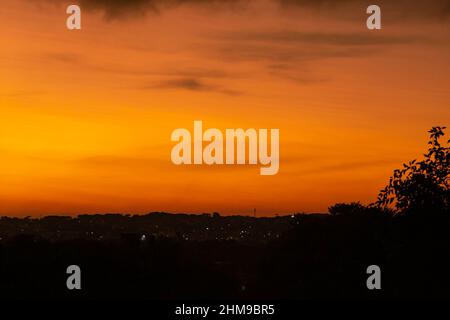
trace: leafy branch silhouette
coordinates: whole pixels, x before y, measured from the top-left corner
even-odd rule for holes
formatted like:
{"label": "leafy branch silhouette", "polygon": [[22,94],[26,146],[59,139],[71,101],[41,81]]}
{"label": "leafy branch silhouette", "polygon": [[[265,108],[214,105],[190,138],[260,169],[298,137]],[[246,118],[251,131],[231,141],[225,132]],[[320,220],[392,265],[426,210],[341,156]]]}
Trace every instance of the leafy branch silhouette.
{"label": "leafy branch silhouette", "polygon": [[428,151],[424,155],[424,159],[420,161],[414,160],[406,164],[403,164],[403,168],[395,170],[386,187],[380,191],[376,201],[372,206],[383,208],[393,207],[395,213],[407,213],[409,214],[426,212],[437,213],[448,212],[450,201],[449,179],[450,167],[450,140],[447,141],[447,145],[442,145],[440,139],[445,135],[444,131],[447,127],[434,127],[429,131],[430,137]]}

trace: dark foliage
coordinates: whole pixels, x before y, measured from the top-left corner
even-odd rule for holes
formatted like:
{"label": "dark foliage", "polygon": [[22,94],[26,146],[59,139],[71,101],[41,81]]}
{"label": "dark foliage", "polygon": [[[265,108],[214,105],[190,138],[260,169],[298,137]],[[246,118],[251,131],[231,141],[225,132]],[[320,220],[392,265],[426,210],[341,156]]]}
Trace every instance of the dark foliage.
{"label": "dark foliage", "polygon": [[[134,232],[132,217],[118,216],[104,223],[91,223],[103,217],[91,218],[86,224],[80,223],[80,237],[70,239],[48,238],[35,234],[12,234],[0,241],[0,298],[66,299],[161,299],[165,300],[196,299],[276,299],[361,299],[450,298],[450,249],[450,218],[442,215],[433,219],[403,215],[384,215],[357,205],[351,207],[350,214],[306,214],[260,220],[234,217],[213,218],[184,216],[183,220],[190,221],[196,229],[210,227],[220,221],[225,225],[233,222],[236,228],[254,229],[256,236],[238,240],[211,240],[201,237],[197,241],[176,236],[147,235],[144,239]],[[66,287],[66,267],[72,264],[80,265],[82,272],[82,291],[69,291]],[[374,263],[382,268],[382,290],[371,291],[366,288],[366,268]],[[115,218],[125,227],[105,238],[91,237],[90,232],[99,235]],[[269,232],[265,223],[282,226],[283,232],[272,237],[267,241],[263,236]],[[167,215],[165,224],[180,218],[176,216]],[[25,223],[34,224],[35,220],[30,219]],[[177,222],[173,226],[176,235]]]}
{"label": "dark foliage", "polygon": [[[410,214],[417,214],[421,213],[436,214],[448,213],[450,206],[450,147],[441,144],[440,140],[444,135],[444,131],[447,127],[434,127],[429,131],[430,138],[428,151],[424,155],[424,159],[420,161],[415,160],[403,165],[403,168],[395,170],[388,184],[379,194],[375,206],[383,208],[393,205],[397,213]],[[450,139],[446,144],[450,143]]]}

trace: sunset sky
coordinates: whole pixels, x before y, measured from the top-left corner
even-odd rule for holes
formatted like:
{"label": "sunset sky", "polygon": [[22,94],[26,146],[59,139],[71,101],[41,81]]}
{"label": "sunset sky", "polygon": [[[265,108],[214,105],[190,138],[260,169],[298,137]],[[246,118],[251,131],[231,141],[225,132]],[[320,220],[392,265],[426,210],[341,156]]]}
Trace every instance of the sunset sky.
{"label": "sunset sky", "polygon": [[[402,1],[263,0],[259,1],[219,0],[214,1],[176,0],[80,0],[3,0],[0,7],[0,215],[31,215],[121,212],[126,213],[144,213],[154,211],[242,214],[274,215],[295,212],[326,212],[327,207],[337,202],[359,201],[369,204],[386,183],[392,171],[404,162],[422,156],[427,146],[427,130],[436,125],[450,125],[450,2],[446,0]],[[260,176],[259,166],[175,166],[170,160],[172,130],[179,128],[193,129],[193,120],[202,120],[205,128],[280,128],[280,172],[274,176]],[[82,31],[66,29],[66,6],[79,3],[82,11]],[[376,3],[382,8],[382,31],[366,29],[366,7]]]}

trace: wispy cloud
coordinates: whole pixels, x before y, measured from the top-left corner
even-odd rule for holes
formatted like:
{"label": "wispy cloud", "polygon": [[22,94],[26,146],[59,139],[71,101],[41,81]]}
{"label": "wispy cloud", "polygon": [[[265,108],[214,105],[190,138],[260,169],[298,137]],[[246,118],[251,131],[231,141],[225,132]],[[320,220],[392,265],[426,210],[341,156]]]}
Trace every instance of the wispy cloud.
{"label": "wispy cloud", "polygon": [[324,165],[318,166],[314,168],[301,170],[300,173],[303,174],[328,174],[340,172],[356,171],[361,170],[365,170],[369,168],[372,168],[398,165],[399,161],[392,159],[377,159],[375,160],[367,160],[355,161],[343,162],[334,164]]}
{"label": "wispy cloud", "polygon": [[210,50],[220,59],[228,61],[265,61],[273,73],[277,70],[276,66],[280,66],[279,71],[285,73],[291,68],[297,68],[299,64],[312,61],[337,58],[355,58],[369,56],[375,52],[379,53],[384,48],[389,48],[393,46],[406,45],[417,43],[429,43],[433,40],[414,35],[373,35],[365,33],[305,32],[289,30],[248,31],[216,33],[210,36]]}
{"label": "wispy cloud", "polygon": [[[156,14],[158,14],[164,11],[184,5],[204,6],[208,6],[217,10],[222,10],[225,8],[234,8],[245,3],[248,0],[79,0],[73,2],[90,11],[102,11],[107,19],[116,19],[125,18],[131,16],[144,16],[149,12]],[[65,4],[66,0],[41,0],[41,2],[54,3],[61,3]]]}
{"label": "wispy cloud", "polygon": [[18,90],[20,91],[16,91],[10,92],[0,93],[0,97],[9,98],[24,98],[33,97],[45,94],[47,93],[44,91],[38,91],[22,90]]}
{"label": "wispy cloud", "polygon": [[169,80],[162,82],[161,82],[153,86],[153,87],[157,88],[168,89],[183,89],[195,91],[209,91],[213,89],[213,87],[209,85],[207,85],[203,83],[197,79],[193,78],[185,78],[181,79]]}
{"label": "wispy cloud", "polygon": [[170,89],[175,90],[183,90],[203,92],[213,92],[233,96],[237,96],[244,93],[240,91],[231,89],[217,83],[223,80],[238,77],[222,70],[199,67],[176,68],[170,67],[145,67],[132,65],[110,64],[98,64],[91,61],[88,56],[81,55],[62,52],[49,52],[41,55],[42,61],[69,65],[79,68],[105,73],[110,73],[119,76],[133,77],[136,84],[131,88],[145,90],[154,90],[159,89],[166,90]]}
{"label": "wispy cloud", "polygon": [[[143,16],[149,12],[158,14],[164,11],[181,6],[198,6],[209,7],[216,11],[221,11],[225,9],[232,9],[236,12],[244,10],[251,1],[247,0],[79,0],[75,2],[87,10],[103,12],[107,19],[118,19],[130,16]],[[448,0],[379,0],[375,3],[389,10],[388,17],[414,18],[421,19],[442,19],[447,20],[450,16],[450,4]],[[342,11],[353,8],[361,10],[374,2],[367,0],[267,0],[277,4],[283,8],[287,8],[291,11],[294,7],[318,10],[323,14],[330,14],[338,17],[342,15]],[[48,0],[34,1],[32,2],[41,3],[58,3],[66,4],[66,0]]]}
{"label": "wispy cloud", "polygon": [[242,94],[241,92],[227,89],[216,85],[208,84],[201,80],[196,78],[180,78],[178,79],[171,79],[155,83],[155,84],[144,86],[143,89],[179,89],[193,91],[202,91],[200,92],[208,91],[215,92],[228,95],[238,95]]}
{"label": "wispy cloud", "polygon": [[391,20],[396,19],[412,18],[422,20],[433,20],[438,19],[447,20],[450,16],[450,2],[447,0],[430,0],[426,1],[418,0],[379,0],[375,2],[368,0],[275,0],[283,7],[291,10],[296,7],[303,9],[311,9],[319,11],[323,14],[338,16],[342,16],[343,11],[361,10],[372,4],[376,4],[385,9],[386,17]]}
{"label": "wispy cloud", "polygon": [[249,42],[256,43],[261,43],[268,42],[280,44],[299,44],[320,45],[343,46],[369,46],[386,45],[407,44],[420,41],[426,41],[424,37],[404,35],[400,36],[386,35],[378,35],[374,36],[367,33],[356,33],[314,32],[306,32],[291,30],[279,30],[275,31],[271,31],[253,32],[243,31],[231,33],[225,33],[214,36],[224,40]]}
{"label": "wispy cloud", "polygon": [[50,61],[55,62],[67,63],[74,64],[79,64],[84,62],[83,60],[83,56],[76,54],[64,52],[50,52],[43,55],[43,58]]}

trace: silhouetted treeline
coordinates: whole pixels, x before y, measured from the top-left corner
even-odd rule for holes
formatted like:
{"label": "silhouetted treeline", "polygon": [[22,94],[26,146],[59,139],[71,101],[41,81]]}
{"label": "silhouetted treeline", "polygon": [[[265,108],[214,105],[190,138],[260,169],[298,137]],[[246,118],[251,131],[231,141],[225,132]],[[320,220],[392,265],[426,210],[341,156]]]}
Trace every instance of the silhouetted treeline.
{"label": "silhouetted treeline", "polygon": [[133,237],[137,240],[151,238],[176,238],[182,240],[223,240],[268,241],[279,236],[283,232],[291,226],[293,216],[285,216],[269,218],[257,218],[246,216],[233,216],[221,217],[219,213],[195,215],[181,214],[171,214],[160,212],[156,212],[144,215],[101,214],[87,215],[80,215],[76,217],[64,216],[48,216],[41,218],[22,218],[0,217],[0,241],[19,234],[24,235],[28,234],[37,237],[53,241],[58,240],[80,239],[99,240],[125,238],[132,241]]}
{"label": "silhouetted treeline", "polygon": [[[6,298],[61,298],[188,299],[406,299],[411,298],[450,299],[450,148],[440,143],[445,127],[435,127],[430,130],[429,148],[423,160],[413,160],[396,170],[374,204],[367,206],[358,203],[339,203],[329,207],[329,214],[308,215],[304,214],[269,218],[239,217],[221,217],[218,213],[197,215],[155,213],[142,216],[116,215],[84,215],[76,217],[47,217],[40,219],[17,219],[4,217],[0,219],[0,296]],[[69,291],[66,286],[66,267],[77,264],[82,269],[82,291]],[[367,269],[371,264],[381,268],[381,290],[369,290],[366,285]]]}
{"label": "silhouetted treeline", "polygon": [[[299,299],[346,298],[367,299],[390,298],[450,298],[450,232],[449,214],[434,215],[434,219],[423,218],[426,214],[421,216],[391,215],[362,206],[360,211],[341,204],[332,215],[303,215],[269,218],[230,217],[159,215],[176,227],[183,219],[187,225],[204,228],[210,224],[244,226],[262,237],[259,242],[255,237],[216,240],[213,236],[203,239],[187,239],[173,231],[174,236],[156,236],[139,228],[146,228],[139,223],[134,224],[133,219],[144,220],[150,217],[104,216],[84,217],[86,224],[80,222],[77,233],[81,236],[68,239],[46,238],[39,234],[16,234],[0,241],[0,296],[11,298],[112,298],[193,299],[197,298],[216,299],[224,298],[237,299],[263,298],[272,299]],[[13,220],[19,225],[26,223],[31,231],[33,222],[50,234],[58,234],[78,219],[60,218]],[[66,287],[66,267],[72,264],[80,265],[82,272],[82,291],[69,291]],[[366,268],[371,264],[380,265],[382,272],[382,290],[369,291],[366,286]],[[97,233],[101,229],[110,232],[107,238],[92,237],[91,232]],[[280,232],[277,237],[264,239],[268,225],[272,228],[270,232]],[[11,219],[0,219],[0,230],[12,224]],[[214,228],[213,234],[221,228]]]}

